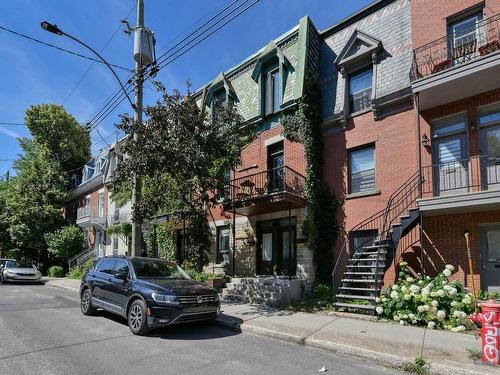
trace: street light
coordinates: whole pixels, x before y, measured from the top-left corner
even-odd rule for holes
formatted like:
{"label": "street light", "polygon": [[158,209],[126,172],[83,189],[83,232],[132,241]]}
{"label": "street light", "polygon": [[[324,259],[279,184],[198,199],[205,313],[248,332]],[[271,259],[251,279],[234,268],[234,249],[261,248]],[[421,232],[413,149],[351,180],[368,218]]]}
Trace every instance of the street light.
{"label": "street light", "polygon": [[98,53],[88,45],[80,40],[65,32],[64,32],[55,25],[50,23],[44,20],[41,24],[42,29],[57,35],[61,36],[65,36],[73,40],[82,45],[93,53],[108,67],[115,77],[128,100],[134,110],[136,109],[136,107],[131,100],[126,90],[115,71],[105,59]]}

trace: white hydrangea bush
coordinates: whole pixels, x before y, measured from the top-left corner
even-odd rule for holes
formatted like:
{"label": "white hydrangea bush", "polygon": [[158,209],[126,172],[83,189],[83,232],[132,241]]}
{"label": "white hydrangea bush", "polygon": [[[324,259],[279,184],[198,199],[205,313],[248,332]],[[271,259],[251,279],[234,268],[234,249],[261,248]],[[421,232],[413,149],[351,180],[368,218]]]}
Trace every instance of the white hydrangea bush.
{"label": "white hydrangea bush", "polygon": [[413,325],[426,326],[431,329],[446,329],[451,331],[458,332],[475,329],[475,324],[468,318],[474,309],[473,297],[464,287],[460,281],[450,281],[449,278],[454,270],[453,265],[446,265],[445,269],[434,278],[427,276],[423,277],[419,275],[415,278],[411,276],[406,262],[400,262],[401,269],[397,283],[385,290],[377,300],[376,311],[380,318],[397,322],[402,325]]}

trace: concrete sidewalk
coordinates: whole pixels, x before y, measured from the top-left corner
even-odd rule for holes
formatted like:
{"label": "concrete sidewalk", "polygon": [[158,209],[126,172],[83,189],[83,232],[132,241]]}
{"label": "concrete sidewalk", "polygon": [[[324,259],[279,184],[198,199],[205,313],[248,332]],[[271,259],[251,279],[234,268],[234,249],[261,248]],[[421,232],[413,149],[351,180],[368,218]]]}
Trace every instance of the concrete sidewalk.
{"label": "concrete sidewalk", "polygon": [[[244,304],[225,303],[222,307],[223,313],[217,320],[217,324],[233,329],[264,335],[300,344],[337,352],[345,355],[362,357],[377,361],[385,365],[398,366],[405,362],[412,361],[421,354],[431,365],[431,371],[441,374],[487,374],[500,373],[500,369],[484,365],[469,358],[468,349],[481,349],[480,339],[476,339],[474,335],[412,327],[350,317],[345,314],[337,316],[286,311],[268,307]],[[58,279],[47,279],[47,285],[78,292],[80,280]]]}

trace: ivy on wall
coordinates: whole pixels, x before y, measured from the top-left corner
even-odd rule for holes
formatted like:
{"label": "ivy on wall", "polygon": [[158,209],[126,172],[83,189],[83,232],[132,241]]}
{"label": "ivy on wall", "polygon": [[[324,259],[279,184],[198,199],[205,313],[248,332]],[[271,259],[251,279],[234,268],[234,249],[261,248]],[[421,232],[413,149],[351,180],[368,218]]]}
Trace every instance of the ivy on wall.
{"label": "ivy on wall", "polygon": [[303,96],[298,100],[298,108],[295,112],[284,114],[281,119],[284,129],[284,136],[289,140],[303,143],[307,163],[305,188],[307,203],[306,217],[304,224],[304,233],[309,249],[313,252],[317,282],[330,282],[333,268],[333,246],[336,240],[338,232],[336,221],[336,211],[338,202],[323,178],[324,162],[324,146],[321,128],[320,103],[320,90],[316,78],[306,73]]}
{"label": "ivy on wall", "polygon": [[146,250],[149,257],[155,257],[158,250],[158,257],[169,260],[174,261],[176,260],[176,242],[174,236],[174,224],[170,222],[166,222],[156,225],[152,225],[148,227],[148,229],[144,235],[144,239],[146,246]]}

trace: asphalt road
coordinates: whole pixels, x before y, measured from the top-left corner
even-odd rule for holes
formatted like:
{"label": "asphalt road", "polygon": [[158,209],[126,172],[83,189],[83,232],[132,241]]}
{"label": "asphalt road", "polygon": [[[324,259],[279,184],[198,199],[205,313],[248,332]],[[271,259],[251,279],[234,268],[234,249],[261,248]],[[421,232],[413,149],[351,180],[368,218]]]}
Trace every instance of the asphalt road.
{"label": "asphalt road", "polygon": [[69,292],[42,285],[10,285],[0,285],[0,374],[28,374],[32,375],[49,374],[132,374],[136,375],[149,374],[287,374],[317,374],[320,367],[325,366],[330,374],[396,374],[400,372],[356,359],[341,356],[328,352],[259,336],[233,331],[210,324],[202,324],[175,326],[159,330],[146,337],[139,337],[131,334],[125,320],[103,312],[90,318],[81,314],[76,296]]}

